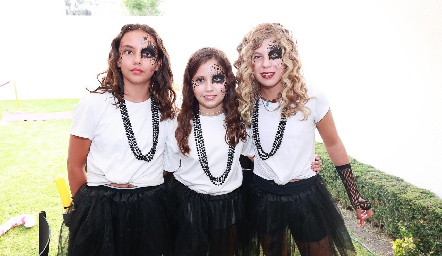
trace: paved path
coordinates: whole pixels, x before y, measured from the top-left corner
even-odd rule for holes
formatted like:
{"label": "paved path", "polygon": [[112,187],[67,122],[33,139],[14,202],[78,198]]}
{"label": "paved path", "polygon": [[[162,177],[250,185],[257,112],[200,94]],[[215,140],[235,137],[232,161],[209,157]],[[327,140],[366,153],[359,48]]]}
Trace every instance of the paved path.
{"label": "paved path", "polygon": [[15,113],[8,113],[2,114],[2,118],[1,121],[9,122],[14,121],[37,121],[54,120],[67,119],[71,119],[72,117],[72,112],[63,112],[41,113],[28,113],[19,112]]}

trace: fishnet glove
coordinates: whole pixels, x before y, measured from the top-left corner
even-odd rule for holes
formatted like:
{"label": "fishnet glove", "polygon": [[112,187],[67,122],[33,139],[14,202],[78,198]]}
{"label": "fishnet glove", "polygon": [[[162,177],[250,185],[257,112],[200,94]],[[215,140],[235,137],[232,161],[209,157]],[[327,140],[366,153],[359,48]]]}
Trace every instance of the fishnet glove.
{"label": "fishnet glove", "polygon": [[358,209],[367,210],[371,209],[371,205],[369,201],[361,197],[355,183],[350,163],[345,165],[339,166],[335,166],[338,173],[343,183],[349,197],[351,203],[356,210]]}

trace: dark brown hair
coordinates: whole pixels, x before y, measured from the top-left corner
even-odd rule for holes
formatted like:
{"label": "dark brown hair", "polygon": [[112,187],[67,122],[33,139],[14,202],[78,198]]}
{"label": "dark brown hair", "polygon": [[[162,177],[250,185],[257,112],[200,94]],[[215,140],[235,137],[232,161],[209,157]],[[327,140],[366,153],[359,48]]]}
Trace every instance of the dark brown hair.
{"label": "dark brown hair", "polygon": [[212,59],[216,60],[225,72],[226,76],[226,93],[222,103],[223,111],[226,117],[225,116],[224,124],[226,128],[225,140],[228,145],[235,146],[239,143],[239,140],[246,140],[246,135],[245,126],[241,119],[238,109],[238,99],[235,91],[236,83],[236,79],[232,70],[231,64],[225,54],[218,49],[206,47],[198,50],[190,57],[186,66],[183,79],[182,98],[182,106],[178,116],[178,126],[175,132],[176,139],[181,152],[186,156],[190,151],[188,140],[189,136],[192,129],[191,122],[199,110],[199,104],[194,94],[192,83],[192,79],[201,65]]}
{"label": "dark brown hair", "polygon": [[[158,49],[158,59],[162,61],[158,71],[153,75],[151,80],[152,84],[149,89],[152,97],[157,102],[161,115],[161,120],[170,119],[174,118],[176,114],[175,99],[176,101],[176,94],[173,88],[173,76],[170,64],[169,56],[165,48],[161,38],[154,29],[147,25],[141,24],[127,24],[122,27],[120,32],[112,41],[108,59],[108,69],[105,71],[98,74],[97,77],[101,85],[93,91],[101,93],[110,92],[117,100],[119,104],[123,99],[123,93],[119,87],[119,83],[122,83],[122,74],[117,65],[120,55],[119,48],[122,37],[128,32],[139,29],[144,31],[154,38],[156,44]],[[100,79],[103,74],[103,77]]]}

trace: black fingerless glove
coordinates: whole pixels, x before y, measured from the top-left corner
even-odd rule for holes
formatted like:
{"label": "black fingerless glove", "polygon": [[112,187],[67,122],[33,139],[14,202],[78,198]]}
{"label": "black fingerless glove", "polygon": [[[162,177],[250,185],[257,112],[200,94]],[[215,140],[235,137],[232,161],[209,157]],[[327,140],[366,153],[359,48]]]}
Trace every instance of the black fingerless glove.
{"label": "black fingerless glove", "polygon": [[356,210],[358,209],[367,210],[371,209],[371,205],[369,201],[361,197],[361,196],[356,186],[350,164],[346,164],[346,165],[339,166],[335,166],[338,173],[343,183],[346,190],[351,203]]}

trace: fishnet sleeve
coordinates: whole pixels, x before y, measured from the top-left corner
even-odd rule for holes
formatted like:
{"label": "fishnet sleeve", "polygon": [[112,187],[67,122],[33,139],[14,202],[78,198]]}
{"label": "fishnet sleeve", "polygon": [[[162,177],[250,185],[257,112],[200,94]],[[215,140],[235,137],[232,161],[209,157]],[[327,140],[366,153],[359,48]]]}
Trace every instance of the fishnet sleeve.
{"label": "fishnet sleeve", "polygon": [[367,210],[371,209],[371,205],[369,201],[361,197],[354,180],[354,178],[350,164],[340,166],[336,166],[336,169],[343,183],[351,203],[355,209],[358,209]]}

